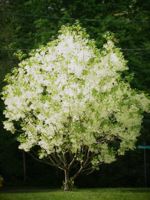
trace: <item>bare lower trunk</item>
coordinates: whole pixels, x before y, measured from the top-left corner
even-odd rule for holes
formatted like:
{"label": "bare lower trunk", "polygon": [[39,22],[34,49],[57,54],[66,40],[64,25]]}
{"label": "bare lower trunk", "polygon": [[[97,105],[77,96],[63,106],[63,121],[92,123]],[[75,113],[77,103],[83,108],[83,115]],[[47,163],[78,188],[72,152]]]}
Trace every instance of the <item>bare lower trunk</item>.
{"label": "bare lower trunk", "polygon": [[69,172],[66,170],[64,170],[65,179],[64,182],[64,191],[68,191],[69,189]]}
{"label": "bare lower trunk", "polygon": [[65,179],[63,184],[64,190],[64,191],[68,191],[72,190],[74,182],[72,180],[69,176],[69,170],[66,170],[65,168],[64,173],[64,177]]}

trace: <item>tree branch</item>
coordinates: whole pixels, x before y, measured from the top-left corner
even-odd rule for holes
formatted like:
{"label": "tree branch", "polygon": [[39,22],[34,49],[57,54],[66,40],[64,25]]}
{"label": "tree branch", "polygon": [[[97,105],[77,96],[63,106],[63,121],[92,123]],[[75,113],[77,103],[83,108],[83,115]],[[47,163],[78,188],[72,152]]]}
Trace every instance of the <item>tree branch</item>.
{"label": "tree branch", "polygon": [[33,159],[37,161],[51,166],[56,166],[51,163],[44,160],[42,160],[33,155],[32,153],[28,152],[28,153]]}
{"label": "tree branch", "polygon": [[56,159],[58,158],[55,158],[55,155],[51,154],[48,156],[49,159],[53,164],[54,165],[59,168],[59,169],[64,170],[64,166],[62,166],[61,162]]}
{"label": "tree branch", "polygon": [[48,160],[41,159],[37,158],[36,154],[32,151],[31,154],[29,151],[28,153],[33,159],[37,161],[51,166],[56,167],[62,170],[64,170],[64,168],[62,166],[55,162],[55,161],[51,156],[51,155],[48,156]]}
{"label": "tree branch", "polygon": [[70,169],[70,168],[75,161],[76,157],[76,155],[74,155],[72,160],[71,161],[68,166],[68,169]]}
{"label": "tree branch", "polygon": [[86,159],[83,163],[83,161],[80,162],[80,167],[78,171],[76,172],[72,178],[73,181],[76,177],[77,179],[77,177],[81,172],[87,164],[87,161],[88,163],[90,152],[88,147],[87,152],[85,152]]}

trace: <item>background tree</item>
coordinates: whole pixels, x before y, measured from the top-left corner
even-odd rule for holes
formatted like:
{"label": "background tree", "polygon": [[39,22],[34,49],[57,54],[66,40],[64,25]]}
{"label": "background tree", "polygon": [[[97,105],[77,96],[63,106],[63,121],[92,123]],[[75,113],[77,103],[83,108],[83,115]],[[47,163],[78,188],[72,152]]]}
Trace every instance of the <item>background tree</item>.
{"label": "background tree", "polygon": [[89,173],[98,168],[100,163],[110,163],[115,160],[118,155],[123,155],[128,149],[133,149],[141,128],[142,114],[149,111],[150,102],[146,95],[130,88],[126,78],[122,79],[122,72],[128,69],[126,62],[119,48],[115,47],[112,35],[106,34],[106,42],[101,51],[97,49],[93,40],[90,40],[84,29],[82,30],[78,24],[73,26],[63,26],[57,39],[38,49],[31,53],[30,58],[24,60],[19,64],[19,68],[14,68],[13,73],[6,77],[7,84],[4,88],[3,94],[3,98],[6,108],[4,113],[7,120],[4,123],[5,128],[13,133],[19,130],[17,138],[20,143],[19,148],[34,153],[34,157],[38,153],[39,157],[44,162],[63,170],[65,175],[64,186],[64,190],[69,190],[73,184],[75,179],[81,172],[85,172]]}

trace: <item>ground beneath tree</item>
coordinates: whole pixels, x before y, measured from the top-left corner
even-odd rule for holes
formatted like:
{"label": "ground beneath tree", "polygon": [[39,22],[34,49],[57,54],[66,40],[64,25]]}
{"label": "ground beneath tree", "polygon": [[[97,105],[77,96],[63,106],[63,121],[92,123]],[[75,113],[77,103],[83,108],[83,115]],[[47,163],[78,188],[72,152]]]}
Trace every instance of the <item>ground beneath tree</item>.
{"label": "ground beneath tree", "polygon": [[60,190],[50,190],[36,189],[32,189],[32,191],[27,189],[19,189],[17,190],[11,189],[3,191],[1,189],[0,194],[0,200],[50,200],[149,200],[150,198],[150,188],[117,188],[117,189],[108,188],[106,189],[77,189],[73,191],[69,192],[65,192]]}

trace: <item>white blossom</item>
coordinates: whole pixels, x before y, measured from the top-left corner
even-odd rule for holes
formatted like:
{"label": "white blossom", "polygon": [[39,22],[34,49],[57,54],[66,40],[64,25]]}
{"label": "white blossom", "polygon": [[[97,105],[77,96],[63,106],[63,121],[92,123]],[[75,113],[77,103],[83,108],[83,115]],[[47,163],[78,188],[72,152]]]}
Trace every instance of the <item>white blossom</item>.
{"label": "white blossom", "polygon": [[[21,62],[18,68],[14,69],[13,73],[7,77],[7,84],[4,88],[2,93],[5,106],[4,114],[6,118],[4,125],[5,129],[14,133],[16,122],[20,124],[21,133],[18,139],[20,143],[19,148],[28,151],[33,147],[37,146],[41,149],[40,158],[45,157],[52,153],[61,152],[67,152],[76,153],[84,147],[88,147],[93,156],[92,164],[95,166],[102,162],[110,163],[114,160],[117,154],[123,154],[126,150],[135,148],[133,147],[139,134],[142,121],[142,112],[150,112],[150,101],[148,96],[143,93],[130,88],[129,84],[122,81],[120,72],[128,69],[127,64],[120,49],[108,38],[102,49],[98,50],[96,46],[79,26],[73,26],[71,27],[63,27],[57,40],[50,42],[46,46],[36,50],[29,58]],[[114,142],[116,137],[120,140],[120,145],[117,150],[108,145]]]}

